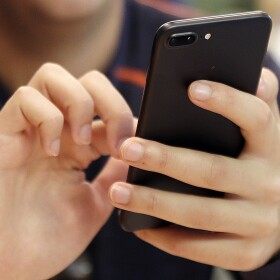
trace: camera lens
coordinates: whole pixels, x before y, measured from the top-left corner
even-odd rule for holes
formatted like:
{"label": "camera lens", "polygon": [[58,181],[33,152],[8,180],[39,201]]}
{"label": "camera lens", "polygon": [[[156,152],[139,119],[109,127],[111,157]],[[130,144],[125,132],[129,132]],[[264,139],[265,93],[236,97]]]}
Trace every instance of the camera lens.
{"label": "camera lens", "polygon": [[193,44],[197,39],[197,34],[193,33],[188,33],[186,34],[176,34],[171,37],[169,41],[169,44],[171,47],[184,46]]}

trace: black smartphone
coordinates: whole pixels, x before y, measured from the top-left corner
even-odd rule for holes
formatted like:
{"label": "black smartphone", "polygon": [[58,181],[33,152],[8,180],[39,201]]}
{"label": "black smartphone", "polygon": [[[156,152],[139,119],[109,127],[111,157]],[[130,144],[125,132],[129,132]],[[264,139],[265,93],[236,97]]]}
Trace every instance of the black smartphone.
{"label": "black smartphone", "polygon": [[[200,108],[191,103],[187,96],[188,87],[193,81],[203,79],[219,82],[241,90],[250,94],[255,94],[258,84],[271,30],[271,19],[266,13],[259,11],[174,21],[166,23],[160,27],[155,36],[146,85],[142,102],[136,136],[173,146],[199,150],[231,157],[237,157],[240,153],[244,144],[244,139],[241,134],[239,127],[227,119],[215,113]],[[223,196],[222,193],[192,186],[161,174],[142,170],[134,167],[130,167],[127,180],[130,183],[168,191],[207,196]],[[167,222],[151,216],[120,210],[120,224],[125,231],[134,231],[146,228],[152,228],[167,225]]]}

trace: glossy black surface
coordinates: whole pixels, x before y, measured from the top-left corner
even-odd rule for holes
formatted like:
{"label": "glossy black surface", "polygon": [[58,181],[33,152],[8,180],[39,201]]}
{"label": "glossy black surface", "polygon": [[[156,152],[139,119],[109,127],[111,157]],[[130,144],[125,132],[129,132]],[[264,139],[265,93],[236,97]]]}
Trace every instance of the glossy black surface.
{"label": "glossy black surface", "polygon": [[[165,24],[158,31],[155,38],[150,66],[136,134],[139,137],[157,141],[171,146],[182,147],[233,157],[237,157],[240,153],[244,144],[244,140],[239,129],[234,123],[215,113],[204,110],[191,103],[187,95],[188,86],[193,81],[203,79],[220,82],[249,93],[254,94],[257,88],[263,61],[266,52],[271,26],[271,20],[267,15],[261,12],[228,16],[212,17],[190,20],[176,21]],[[223,194],[189,185],[163,175],[130,167],[128,177],[128,182],[169,191],[211,196],[222,196]],[[120,221],[123,229],[130,231],[165,225],[164,221],[148,216],[121,210]],[[190,32],[197,34],[198,38],[194,43],[177,46],[170,46],[170,40],[176,35]],[[205,34],[212,34],[209,40],[205,39]]]}

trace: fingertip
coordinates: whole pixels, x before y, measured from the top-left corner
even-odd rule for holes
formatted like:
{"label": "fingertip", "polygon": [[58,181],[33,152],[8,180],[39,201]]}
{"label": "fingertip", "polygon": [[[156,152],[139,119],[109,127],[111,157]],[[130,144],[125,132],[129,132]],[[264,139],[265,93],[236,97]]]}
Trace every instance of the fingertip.
{"label": "fingertip", "polygon": [[202,101],[206,101],[207,100],[211,97],[212,93],[212,89],[211,84],[205,81],[194,81],[190,86],[189,91],[189,95],[192,100]]}
{"label": "fingertip", "polygon": [[92,125],[90,124],[84,124],[78,129],[77,130],[76,136],[73,137],[75,138],[74,141],[79,145],[89,145],[91,143],[92,139]]}
{"label": "fingertip", "polygon": [[122,183],[116,183],[112,185],[109,190],[109,197],[113,204],[119,204],[126,205],[130,202],[132,194],[132,192],[131,188],[126,185]]}
{"label": "fingertip", "polygon": [[131,140],[133,141],[128,141],[124,142],[120,149],[121,158],[126,161],[134,162],[138,162],[139,161],[143,158],[144,154],[144,148],[142,144],[138,142]]}
{"label": "fingertip", "polygon": [[49,147],[48,151],[47,151],[50,156],[54,156],[55,157],[59,155],[60,147],[61,143],[60,139],[57,139],[52,142],[51,143],[49,146]]}

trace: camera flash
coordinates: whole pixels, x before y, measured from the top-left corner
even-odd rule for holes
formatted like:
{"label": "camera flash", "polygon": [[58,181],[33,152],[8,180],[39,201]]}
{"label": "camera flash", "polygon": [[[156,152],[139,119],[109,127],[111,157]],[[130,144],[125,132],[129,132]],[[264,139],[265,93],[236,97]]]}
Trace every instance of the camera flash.
{"label": "camera flash", "polygon": [[208,40],[211,38],[211,35],[212,34],[208,33],[205,35],[205,39]]}

